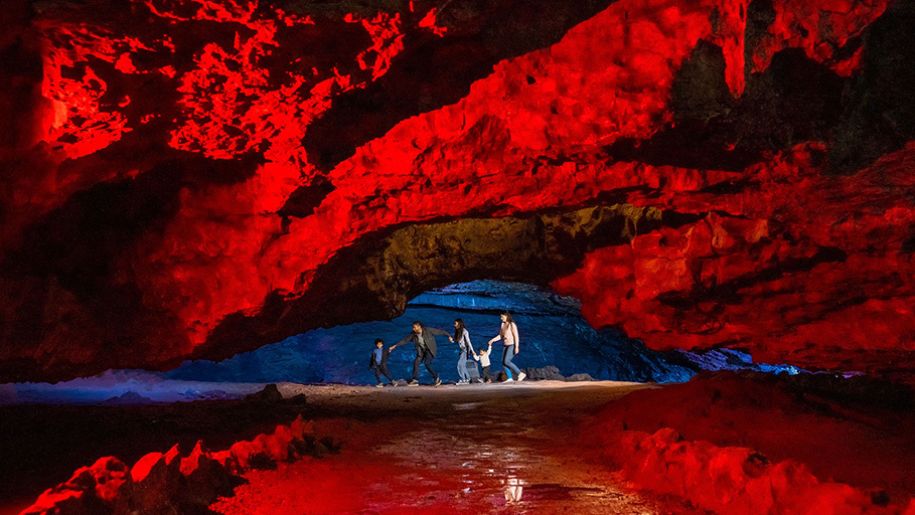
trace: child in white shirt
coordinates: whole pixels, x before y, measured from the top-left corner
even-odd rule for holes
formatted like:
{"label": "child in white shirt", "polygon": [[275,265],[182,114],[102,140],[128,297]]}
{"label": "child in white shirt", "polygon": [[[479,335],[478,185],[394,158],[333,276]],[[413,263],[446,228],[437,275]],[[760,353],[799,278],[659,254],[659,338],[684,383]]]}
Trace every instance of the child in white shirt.
{"label": "child in white shirt", "polygon": [[490,355],[492,351],[492,342],[490,342],[487,349],[485,351],[481,350],[478,354],[474,354],[474,360],[479,361],[482,367],[483,375],[483,379],[485,383],[491,383],[492,379],[490,373]]}

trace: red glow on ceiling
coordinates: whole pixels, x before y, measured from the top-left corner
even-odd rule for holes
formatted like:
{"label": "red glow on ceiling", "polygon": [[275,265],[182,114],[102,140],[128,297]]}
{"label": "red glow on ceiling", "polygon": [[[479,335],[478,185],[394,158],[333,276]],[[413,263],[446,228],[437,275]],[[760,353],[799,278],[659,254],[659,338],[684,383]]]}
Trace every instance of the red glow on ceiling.
{"label": "red glow on ceiling", "polygon": [[[119,168],[103,152],[143,131],[119,152],[132,153],[142,140],[152,152],[202,156],[216,162],[255,157],[250,176],[182,187],[176,214],[159,230],[150,232],[121,252],[115,265],[117,281],[137,285],[149,310],[173,314],[187,339],[173,344],[191,353],[228,314],[258,312],[271,292],[294,298],[306,291],[313,273],[339,251],[369,233],[401,224],[485,212],[497,216],[587,203],[607,191],[644,187],[658,189],[660,195],[645,199],[633,192],[628,202],[706,214],[711,206],[746,215],[746,221],[721,220],[722,227],[697,227],[662,236],[673,243],[661,250],[660,235],[639,236],[630,247],[595,252],[581,271],[603,267],[595,282],[636,281],[635,297],[610,301],[565,279],[556,284],[587,299],[592,322],[623,323],[634,335],[653,335],[660,346],[712,343],[705,329],[736,337],[748,333],[745,327],[716,328],[699,319],[682,322],[686,340],[659,332],[669,321],[662,306],[649,317],[652,295],[745,273],[758,255],[730,256],[705,265],[697,277],[680,277],[688,265],[675,255],[664,261],[658,254],[696,255],[697,242],[719,241],[709,234],[727,234],[740,247],[755,248],[774,209],[748,197],[701,197],[696,191],[732,179],[730,172],[670,167],[607,159],[603,149],[624,137],[643,141],[671,124],[670,91],[677,71],[702,39],[722,46],[729,90],[737,96],[744,90],[748,2],[619,1],[574,28],[552,46],[500,62],[459,101],[404,120],[381,137],[368,142],[327,174],[334,189],[309,216],[284,220],[277,215],[292,193],[320,174],[302,145],[311,123],[334,106],[340,94],[361,90],[385,76],[405,49],[407,31],[418,30],[445,38],[452,34],[437,21],[441,13],[348,13],[335,20],[317,20],[246,0],[138,0],[130,3],[130,16],[139,22],[112,28],[66,18],[42,21],[45,42],[42,93],[50,105],[40,123],[50,151],[43,166],[14,180],[14,224],[4,230],[13,236],[75,193],[101,182],[142,175],[158,157],[144,154],[140,165]],[[861,52],[840,59],[836,54],[884,11],[887,2],[819,0],[811,3],[790,0],[773,4],[775,20],[751,49],[752,71],[764,71],[775,52],[793,46],[844,75],[855,72]],[[746,171],[766,185],[787,181],[810,192],[824,181],[807,172],[807,165],[791,157]],[[360,28],[367,44],[330,62],[324,54],[339,50],[320,45],[347,26]],[[809,259],[815,244],[789,246],[777,238],[773,244],[761,245],[767,259]],[[772,207],[790,192],[773,185]],[[830,225],[808,213],[798,223]],[[333,32],[321,27],[338,22]]]}
{"label": "red glow on ceiling", "polygon": [[[811,341],[843,342],[833,352],[816,355],[818,365],[842,368],[848,349],[915,350],[909,336],[915,329],[913,282],[915,264],[910,255],[900,253],[893,242],[904,238],[915,217],[904,194],[915,185],[910,169],[915,165],[915,147],[911,146],[850,177],[825,177],[811,163],[811,155],[822,148],[801,146],[791,155],[749,168],[743,176],[766,189],[750,189],[735,195],[714,197],[727,216],[710,214],[697,223],[636,236],[630,245],[603,248],[588,255],[579,271],[553,282],[556,291],[583,299],[583,314],[595,326],[616,325],[630,334],[639,334],[657,348],[709,347],[726,342],[751,348],[756,359],[783,359],[790,349],[802,349]],[[679,212],[703,211],[712,200],[693,194],[684,203],[674,196],[667,201]],[[778,274],[771,280],[759,283],[751,278],[767,273]],[[862,292],[879,287],[877,298],[862,299]],[[738,296],[742,302],[719,302],[716,296]],[[824,256],[824,249],[841,249],[845,256]],[[858,197],[858,205],[829,199]],[[807,358],[799,355],[789,358],[802,365]],[[680,297],[690,306],[664,300]],[[761,340],[759,334],[769,335],[771,339]]]}

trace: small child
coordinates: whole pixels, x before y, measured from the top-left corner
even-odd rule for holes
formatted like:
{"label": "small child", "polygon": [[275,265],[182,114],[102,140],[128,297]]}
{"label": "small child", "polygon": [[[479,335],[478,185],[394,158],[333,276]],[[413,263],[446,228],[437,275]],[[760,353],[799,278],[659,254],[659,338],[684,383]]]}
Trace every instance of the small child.
{"label": "small child", "polygon": [[482,350],[478,353],[474,355],[474,360],[479,361],[482,367],[483,374],[483,378],[485,383],[491,383],[492,379],[490,373],[490,368],[491,364],[490,359],[490,355],[492,351],[492,342],[490,342],[487,349],[484,351]]}
{"label": "small child", "polygon": [[389,354],[389,350],[384,347],[384,341],[379,338],[375,340],[375,347],[372,351],[371,355],[369,368],[374,372],[377,382],[376,387],[384,387],[381,378],[382,375],[387,378],[391,386],[396,386],[387,368],[387,362]]}

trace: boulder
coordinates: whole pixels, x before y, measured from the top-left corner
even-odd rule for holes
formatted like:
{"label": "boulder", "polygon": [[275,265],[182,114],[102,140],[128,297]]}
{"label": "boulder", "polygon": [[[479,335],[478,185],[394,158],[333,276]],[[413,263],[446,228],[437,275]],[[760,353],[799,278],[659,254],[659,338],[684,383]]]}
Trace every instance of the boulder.
{"label": "boulder", "polygon": [[276,384],[266,384],[263,389],[255,393],[249,394],[243,398],[247,401],[262,402],[269,403],[282,401],[284,396],[280,393]]}
{"label": "boulder", "polygon": [[549,366],[534,368],[528,368],[522,369],[527,376],[527,380],[554,380],[561,381],[566,380],[557,367],[551,365]]}

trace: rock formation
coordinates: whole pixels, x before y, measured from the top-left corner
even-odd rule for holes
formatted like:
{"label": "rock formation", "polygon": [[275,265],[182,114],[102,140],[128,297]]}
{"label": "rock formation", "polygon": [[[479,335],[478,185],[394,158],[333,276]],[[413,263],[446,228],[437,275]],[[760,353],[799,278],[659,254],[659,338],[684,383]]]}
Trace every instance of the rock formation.
{"label": "rock formation", "polygon": [[429,1],[305,3],[288,0],[136,0],[98,4],[17,0],[4,11],[0,160],[5,171],[0,194],[0,381],[63,379],[121,367],[168,368],[187,358],[221,358],[319,326],[396,315],[408,297],[430,288],[477,278],[525,280],[580,297],[590,322],[615,327],[657,349],[739,346],[763,361],[905,374],[915,348],[913,243],[915,83],[912,4],[885,0],[759,0],[532,2]]}
{"label": "rock formation", "polygon": [[911,388],[865,378],[843,380],[821,375],[797,376],[790,378],[751,374],[715,373],[675,387],[637,392],[607,407],[584,433],[585,438],[593,438],[606,457],[637,488],[686,498],[697,508],[717,512],[773,513],[797,512],[820,513],[911,513],[915,506],[915,479],[909,470],[915,446],[911,436],[915,423]]}
{"label": "rock formation", "polygon": [[317,441],[312,425],[299,417],[289,425],[279,425],[273,433],[260,435],[249,441],[241,441],[222,451],[207,451],[200,441],[183,456],[177,445],[166,452],[152,452],[139,459],[134,465],[129,467],[114,456],[99,458],[93,465],[78,469],[68,481],[47,490],[29,507],[22,511],[24,515],[46,513],[90,514],[105,513],[125,514],[134,513],[204,513],[219,496],[231,495],[233,487],[239,483],[241,474],[250,469],[276,467],[277,462],[287,462],[328,451],[329,440]]}

